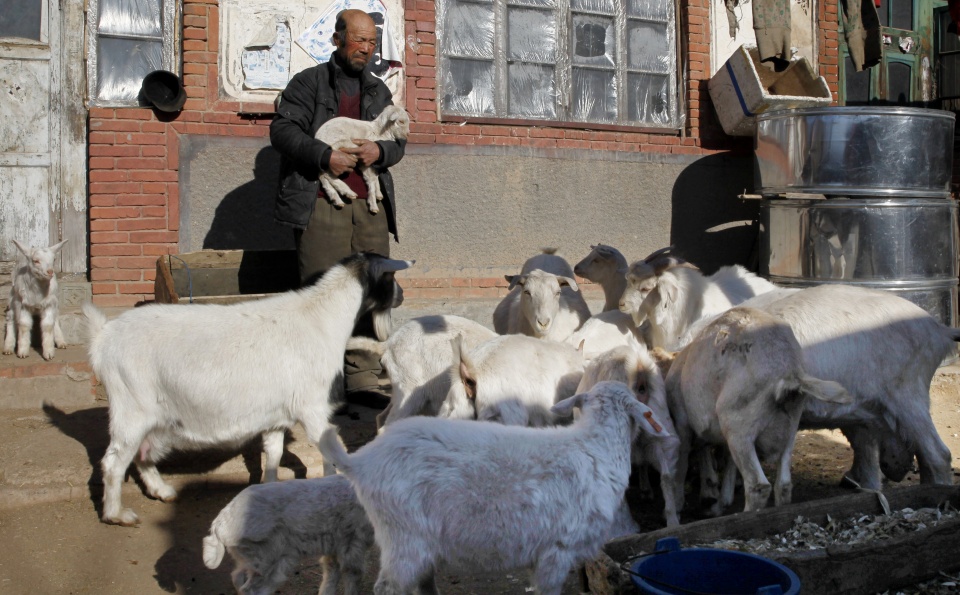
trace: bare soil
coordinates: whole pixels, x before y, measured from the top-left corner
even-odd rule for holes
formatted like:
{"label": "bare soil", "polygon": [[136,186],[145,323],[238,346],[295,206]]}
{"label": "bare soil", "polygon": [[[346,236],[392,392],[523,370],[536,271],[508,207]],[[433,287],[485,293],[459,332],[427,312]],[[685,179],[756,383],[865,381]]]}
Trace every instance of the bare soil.
{"label": "bare soil", "polygon": [[[198,473],[180,489],[180,498],[170,505],[148,499],[129,485],[124,493],[125,503],[135,508],[143,521],[137,529],[103,525],[98,519],[100,493],[95,466],[105,447],[104,426],[99,437],[76,437],[89,452],[89,497],[19,506],[0,506],[0,594],[69,594],[232,593],[229,558],[216,570],[205,569],[201,560],[201,541],[215,515],[244,485],[235,481],[218,482]],[[837,431],[804,431],[798,436],[794,456],[794,502],[799,502],[849,493],[837,484],[851,461],[851,452],[844,438]],[[960,366],[947,366],[936,375],[931,390],[932,413],[940,434],[954,455],[955,476],[960,474]],[[521,574],[455,575],[442,573],[438,586],[442,592],[457,594],[525,594],[527,579]],[[377,409],[352,404],[348,413],[335,421],[343,427],[354,426],[356,442],[372,437],[370,422]],[[317,562],[308,560],[279,593],[315,593],[321,577]],[[642,501],[632,487],[627,496],[643,531],[662,527],[659,501]],[[377,564],[375,551],[370,554],[365,590],[371,592]],[[580,592],[578,577],[572,573],[565,587],[564,595]],[[105,420],[105,411],[90,413],[94,425]],[[918,482],[917,473],[911,473],[900,485]],[[681,519],[686,523],[697,516],[687,511]]]}

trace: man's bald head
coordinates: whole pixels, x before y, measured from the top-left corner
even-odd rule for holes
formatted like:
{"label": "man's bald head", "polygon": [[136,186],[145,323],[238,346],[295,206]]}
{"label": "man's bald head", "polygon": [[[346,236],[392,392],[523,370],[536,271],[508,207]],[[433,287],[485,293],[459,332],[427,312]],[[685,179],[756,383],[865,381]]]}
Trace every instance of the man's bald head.
{"label": "man's bald head", "polygon": [[372,58],[376,50],[377,34],[375,23],[370,15],[361,10],[353,9],[348,9],[340,12],[336,18],[333,40],[339,60],[340,66],[357,72],[362,71]]}

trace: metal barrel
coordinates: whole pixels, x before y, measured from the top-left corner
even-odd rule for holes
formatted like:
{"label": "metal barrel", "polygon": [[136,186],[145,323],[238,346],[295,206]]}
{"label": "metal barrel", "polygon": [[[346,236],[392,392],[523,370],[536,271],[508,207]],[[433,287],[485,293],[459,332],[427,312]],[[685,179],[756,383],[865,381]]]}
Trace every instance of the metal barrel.
{"label": "metal barrel", "polygon": [[892,107],[831,107],[775,110],[758,115],[755,137],[756,185],[762,195],[797,193],[853,197],[949,198],[953,155],[955,115],[948,111],[922,108]]}
{"label": "metal barrel", "polygon": [[[760,273],[771,281],[784,286],[804,287],[828,283],[841,283],[891,291],[923,308],[945,325],[956,327],[958,314],[958,209],[956,201],[941,199],[907,198],[799,199],[765,199],[761,205],[761,236]],[[945,361],[956,360],[955,355]]]}

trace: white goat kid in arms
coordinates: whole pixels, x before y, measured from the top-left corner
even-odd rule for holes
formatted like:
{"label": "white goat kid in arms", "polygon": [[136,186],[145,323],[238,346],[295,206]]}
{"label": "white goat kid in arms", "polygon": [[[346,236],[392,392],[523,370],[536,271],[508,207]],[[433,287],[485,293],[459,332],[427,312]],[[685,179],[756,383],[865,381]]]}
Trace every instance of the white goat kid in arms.
{"label": "white goat kid in arms", "polygon": [[[361,139],[373,141],[406,139],[409,134],[410,118],[407,112],[401,107],[388,105],[374,121],[366,121],[343,117],[335,117],[324,123],[315,134],[315,138],[328,144],[335,150],[355,146],[354,139]],[[358,197],[345,182],[323,171],[319,177],[320,183],[329,200],[337,207],[344,207],[341,195],[353,200]],[[358,167],[368,189],[367,204],[369,212],[375,214],[379,212],[378,201],[382,201],[383,197],[375,167],[360,167]]]}
{"label": "white goat kid in arms", "polygon": [[27,248],[14,239],[14,244],[26,259],[26,263],[16,268],[13,274],[9,307],[5,316],[5,334],[3,354],[12,354],[16,348],[17,357],[26,358],[29,352],[34,316],[38,316],[41,334],[41,356],[48,361],[54,357],[55,347],[62,348],[66,346],[58,318],[59,314],[58,287],[54,265],[56,256],[67,240],[65,240],[46,248]]}

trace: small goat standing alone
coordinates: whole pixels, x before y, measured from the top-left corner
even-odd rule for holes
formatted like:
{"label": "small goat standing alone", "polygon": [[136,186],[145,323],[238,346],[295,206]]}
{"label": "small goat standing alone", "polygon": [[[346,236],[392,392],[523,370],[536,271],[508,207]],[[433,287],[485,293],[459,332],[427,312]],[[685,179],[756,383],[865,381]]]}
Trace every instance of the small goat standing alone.
{"label": "small goat standing alone", "polygon": [[[364,139],[373,141],[406,139],[409,134],[410,118],[406,111],[401,107],[390,105],[373,121],[366,121],[345,117],[336,117],[329,120],[318,129],[315,138],[331,146],[334,150],[354,146],[353,139]],[[358,196],[343,181],[324,172],[319,177],[320,183],[327,196],[336,207],[344,207],[341,195],[353,200]],[[359,169],[368,189],[367,203],[369,212],[375,214],[379,212],[377,202],[383,199],[375,167],[361,167]]]}
{"label": "small goat standing alone", "polygon": [[54,266],[56,254],[67,241],[65,240],[46,248],[26,248],[16,240],[12,241],[26,259],[26,264],[15,269],[13,276],[9,306],[5,316],[5,335],[3,347],[3,354],[12,354],[15,348],[17,357],[26,358],[29,352],[34,316],[38,316],[41,334],[41,356],[48,361],[54,357],[55,347],[62,348],[66,346],[59,322],[58,286]]}

